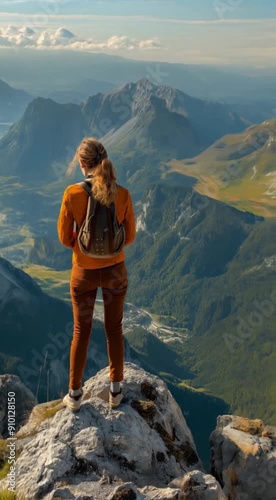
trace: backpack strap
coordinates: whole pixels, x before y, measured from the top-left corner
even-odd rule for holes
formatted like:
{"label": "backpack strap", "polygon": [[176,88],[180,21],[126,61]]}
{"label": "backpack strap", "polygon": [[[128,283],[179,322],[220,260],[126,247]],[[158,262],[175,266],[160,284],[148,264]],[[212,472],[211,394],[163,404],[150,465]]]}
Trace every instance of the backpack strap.
{"label": "backpack strap", "polygon": [[[87,179],[76,184],[79,185],[87,192],[88,196],[88,200],[89,210],[87,210],[86,219],[86,225],[88,228],[89,222],[90,217],[94,217],[97,205],[97,202],[92,195],[91,182]],[[78,226],[76,225],[78,232]]]}
{"label": "backpack strap", "polygon": [[90,195],[91,195],[91,183],[85,180],[86,181],[82,181],[78,183],[76,184],[79,185]]}
{"label": "backpack strap", "polygon": [[116,215],[115,204],[116,203],[112,202],[109,207],[111,215],[112,215],[113,226],[112,230],[113,228],[113,233],[115,236],[116,232]]}

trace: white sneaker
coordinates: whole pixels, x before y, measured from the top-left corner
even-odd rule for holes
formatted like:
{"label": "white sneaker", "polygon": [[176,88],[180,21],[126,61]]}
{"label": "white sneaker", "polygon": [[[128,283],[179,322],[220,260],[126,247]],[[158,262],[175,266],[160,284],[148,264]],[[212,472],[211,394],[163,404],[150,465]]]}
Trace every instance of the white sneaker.
{"label": "white sneaker", "polygon": [[[64,395],[63,402],[71,411],[75,411],[79,410],[81,405],[83,393],[82,389],[81,389],[77,391],[75,391],[69,390],[69,392],[65,397]],[[74,394],[77,393],[77,395]]]}
{"label": "white sneaker", "polygon": [[123,393],[122,392],[122,388],[121,391],[118,393],[112,393],[110,390],[109,395],[109,405],[111,408],[115,408],[119,406],[122,401],[124,397]]}

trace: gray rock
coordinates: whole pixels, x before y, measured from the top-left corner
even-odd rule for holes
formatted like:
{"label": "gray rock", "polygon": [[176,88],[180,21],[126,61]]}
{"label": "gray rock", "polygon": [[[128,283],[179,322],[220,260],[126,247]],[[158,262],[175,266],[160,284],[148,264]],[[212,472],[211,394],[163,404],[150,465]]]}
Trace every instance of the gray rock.
{"label": "gray rock", "polygon": [[265,427],[261,420],[252,420],[242,417],[226,415],[218,418],[217,427],[210,437],[212,456],[212,472],[220,482],[227,498],[242,500],[271,500],[275,499],[276,486],[276,460],[275,437],[274,429],[270,427]]}
{"label": "gray rock", "polygon": [[15,427],[16,431],[24,424],[25,424],[33,408],[37,403],[36,399],[30,390],[23,384],[18,376],[10,374],[6,374],[4,375],[0,375],[0,435],[5,438],[8,437],[7,416],[8,393],[15,393]]}
{"label": "gray rock", "polygon": [[148,486],[144,488],[140,491],[146,496],[142,497],[148,500],[182,500],[183,498],[181,491],[178,489],[168,487],[166,488],[157,488],[152,486]]}
{"label": "gray rock", "polygon": [[17,488],[29,498],[53,499],[65,484],[73,499],[85,497],[95,500],[102,500],[113,494],[116,487],[132,482],[135,486],[141,498],[177,498],[176,492],[172,490],[173,496],[146,496],[141,490],[146,486],[151,486],[157,489],[165,489],[171,480],[195,468],[201,468],[192,436],[180,409],[163,381],[130,363],[126,363],[125,368],[124,402],[117,410],[111,410],[107,403],[109,380],[109,368],[102,370],[94,377],[88,380],[84,386],[84,398],[79,412],[73,414],[58,401],[36,406],[27,425],[21,428],[17,435],[18,447],[22,450],[17,460]]}
{"label": "gray rock", "polygon": [[183,500],[226,500],[226,497],[223,492],[220,485],[212,475],[206,474],[200,471],[192,471],[184,476],[184,478],[182,482],[181,489],[183,496]]}
{"label": "gray rock", "polygon": [[107,500],[141,500],[145,498],[143,495],[143,498],[133,483],[126,483],[116,487],[114,491],[108,496]]}
{"label": "gray rock", "polygon": [[75,495],[71,492],[69,488],[57,488],[53,493],[51,496],[51,500],[53,499],[53,500],[58,498],[59,499],[70,500],[74,500],[76,499]]}

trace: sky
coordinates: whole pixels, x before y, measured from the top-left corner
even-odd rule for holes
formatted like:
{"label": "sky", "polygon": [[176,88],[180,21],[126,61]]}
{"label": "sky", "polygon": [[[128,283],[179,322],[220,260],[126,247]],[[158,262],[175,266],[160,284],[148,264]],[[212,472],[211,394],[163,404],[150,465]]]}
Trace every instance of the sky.
{"label": "sky", "polygon": [[28,48],[32,50],[69,50],[112,54],[134,59],[163,61],[195,64],[230,65],[262,67],[276,67],[276,0],[100,0],[0,0],[0,50],[7,50]]}

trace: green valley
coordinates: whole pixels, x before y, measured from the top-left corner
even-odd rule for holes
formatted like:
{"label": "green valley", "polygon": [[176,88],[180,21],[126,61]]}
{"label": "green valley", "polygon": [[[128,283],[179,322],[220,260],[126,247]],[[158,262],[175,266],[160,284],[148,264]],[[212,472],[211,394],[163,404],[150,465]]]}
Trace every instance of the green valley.
{"label": "green valley", "polygon": [[253,126],[242,133],[234,135],[228,135],[217,141],[200,155],[190,160],[175,160],[169,163],[170,171],[192,177],[196,180],[195,189],[200,193],[215,199],[223,201],[242,210],[249,211],[265,217],[275,217],[276,181],[275,161],[276,145],[276,120],[270,120],[259,125]]}

